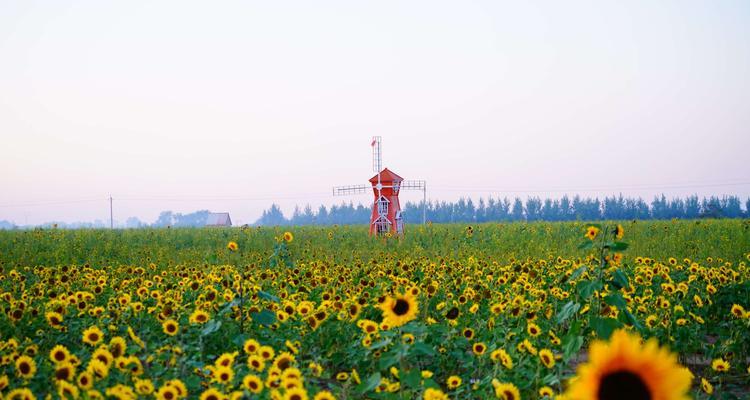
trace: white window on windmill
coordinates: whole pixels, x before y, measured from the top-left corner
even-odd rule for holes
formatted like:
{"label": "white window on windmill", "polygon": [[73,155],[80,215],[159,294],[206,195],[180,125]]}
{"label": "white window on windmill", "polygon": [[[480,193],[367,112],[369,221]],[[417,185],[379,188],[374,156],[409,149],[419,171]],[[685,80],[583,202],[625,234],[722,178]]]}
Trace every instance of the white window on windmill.
{"label": "white window on windmill", "polygon": [[400,181],[394,181],[393,184],[393,193],[397,195],[399,191],[400,187]]}
{"label": "white window on windmill", "polygon": [[389,200],[385,198],[386,197],[381,195],[377,201],[377,205],[378,215],[382,216],[386,216],[388,213]]}
{"label": "white window on windmill", "polygon": [[402,215],[402,211],[398,210],[395,215],[396,230],[399,234],[403,233],[403,229],[404,225]]}
{"label": "white window on windmill", "polygon": [[383,234],[389,232],[391,223],[386,217],[381,215],[372,223],[375,225],[375,232],[378,234]]}

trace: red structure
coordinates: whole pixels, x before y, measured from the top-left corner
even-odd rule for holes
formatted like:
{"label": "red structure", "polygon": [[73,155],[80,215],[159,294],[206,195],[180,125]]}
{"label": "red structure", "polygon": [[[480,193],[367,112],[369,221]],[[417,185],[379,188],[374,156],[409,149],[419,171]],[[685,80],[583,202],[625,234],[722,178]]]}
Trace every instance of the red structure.
{"label": "red structure", "polygon": [[383,234],[389,232],[393,234],[399,234],[403,233],[403,221],[398,196],[403,178],[386,168],[378,174],[372,177],[369,181],[372,185],[374,197],[369,230],[370,235],[375,234]]}
{"label": "red structure", "polygon": [[423,192],[422,213],[422,224],[426,223],[426,180],[412,180],[406,181],[398,175],[386,168],[382,169],[381,136],[374,136],[371,143],[373,159],[373,171],[378,173],[369,180],[370,185],[353,185],[333,187],[333,196],[368,194],[371,189],[374,195],[369,230],[370,235],[378,236],[386,234],[401,235],[404,230],[404,221],[398,197],[401,190],[418,190]]}

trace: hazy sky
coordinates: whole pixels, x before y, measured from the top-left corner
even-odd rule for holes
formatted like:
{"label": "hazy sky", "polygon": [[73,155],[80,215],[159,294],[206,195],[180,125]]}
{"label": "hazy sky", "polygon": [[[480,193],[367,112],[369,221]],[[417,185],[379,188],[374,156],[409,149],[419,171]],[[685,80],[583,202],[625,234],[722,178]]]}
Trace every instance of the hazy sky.
{"label": "hazy sky", "polygon": [[[22,223],[109,219],[108,194],[115,198],[115,220],[135,216],[151,223],[162,209],[186,212],[201,209],[231,212],[235,223],[253,222],[274,199],[287,213],[295,203],[330,204],[343,200],[331,196],[332,185],[365,183],[371,175],[370,137],[383,135],[384,164],[407,179],[426,179],[429,199],[453,200],[463,196],[559,196],[564,193],[602,196],[614,193],[647,197],[663,192],[669,196],[723,194],[750,195],[750,1],[443,2],[439,1],[342,1],[338,2],[40,1],[0,1],[0,218]],[[412,201],[422,197],[417,192],[401,196]],[[369,202],[369,196],[355,196],[353,202]]]}

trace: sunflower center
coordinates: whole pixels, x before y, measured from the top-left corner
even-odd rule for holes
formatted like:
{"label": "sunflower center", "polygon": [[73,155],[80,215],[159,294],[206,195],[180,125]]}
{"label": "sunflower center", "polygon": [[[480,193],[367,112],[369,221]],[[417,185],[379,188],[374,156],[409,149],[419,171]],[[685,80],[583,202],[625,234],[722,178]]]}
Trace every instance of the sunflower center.
{"label": "sunflower center", "polygon": [[20,370],[21,374],[28,374],[31,370],[31,368],[29,364],[25,363],[21,363],[19,367],[19,372]]}
{"label": "sunflower center", "polygon": [[650,391],[643,380],[637,374],[627,371],[617,371],[604,376],[599,386],[598,394],[597,398],[603,400],[623,400],[627,399],[636,400],[651,400],[652,397]]}
{"label": "sunflower center", "polygon": [[406,314],[409,310],[409,304],[406,300],[400,299],[398,299],[395,304],[393,308],[393,311],[396,315],[401,316]]}

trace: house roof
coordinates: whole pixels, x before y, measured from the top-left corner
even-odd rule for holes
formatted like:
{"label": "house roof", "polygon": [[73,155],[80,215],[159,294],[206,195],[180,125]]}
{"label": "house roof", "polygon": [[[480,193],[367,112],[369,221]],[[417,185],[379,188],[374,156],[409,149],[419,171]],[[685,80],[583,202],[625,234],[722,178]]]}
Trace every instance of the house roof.
{"label": "house roof", "polygon": [[[387,167],[380,172],[380,182],[399,182],[403,181],[403,178],[391,171]],[[375,185],[378,181],[378,174],[372,177],[369,181]]]}
{"label": "house roof", "polygon": [[224,225],[231,226],[231,219],[228,213],[209,213],[206,221],[206,225]]}

